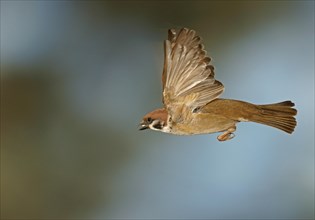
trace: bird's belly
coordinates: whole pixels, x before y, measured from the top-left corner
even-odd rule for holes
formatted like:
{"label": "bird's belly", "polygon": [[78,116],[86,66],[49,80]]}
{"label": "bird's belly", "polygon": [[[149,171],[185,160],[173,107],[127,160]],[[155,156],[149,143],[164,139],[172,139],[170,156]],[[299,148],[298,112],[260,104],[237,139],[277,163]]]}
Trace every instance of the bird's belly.
{"label": "bird's belly", "polygon": [[205,134],[219,132],[226,130],[231,127],[235,125],[236,121],[227,118],[219,115],[215,115],[207,113],[195,113],[193,119],[189,121],[186,120],[184,123],[181,123],[173,124],[172,128],[170,132],[171,133],[179,135],[186,135]]}

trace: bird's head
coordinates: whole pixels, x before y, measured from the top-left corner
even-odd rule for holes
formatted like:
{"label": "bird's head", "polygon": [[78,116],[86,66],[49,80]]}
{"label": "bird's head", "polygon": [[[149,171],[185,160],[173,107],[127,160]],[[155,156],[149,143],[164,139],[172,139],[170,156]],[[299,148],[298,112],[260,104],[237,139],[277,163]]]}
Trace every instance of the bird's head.
{"label": "bird's head", "polygon": [[168,127],[167,123],[168,119],[168,114],[166,110],[167,109],[158,109],[149,113],[144,116],[142,121],[140,122],[139,129],[140,130],[150,129],[164,132],[168,132]]}

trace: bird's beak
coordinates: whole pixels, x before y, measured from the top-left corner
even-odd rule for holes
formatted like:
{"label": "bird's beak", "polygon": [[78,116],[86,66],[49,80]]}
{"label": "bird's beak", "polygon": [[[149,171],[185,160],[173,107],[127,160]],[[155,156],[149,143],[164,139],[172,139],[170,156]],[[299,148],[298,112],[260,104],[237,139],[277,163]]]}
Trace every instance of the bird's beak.
{"label": "bird's beak", "polygon": [[141,124],[140,122],[139,129],[140,130],[145,130],[149,128],[149,126],[145,124],[142,122]]}

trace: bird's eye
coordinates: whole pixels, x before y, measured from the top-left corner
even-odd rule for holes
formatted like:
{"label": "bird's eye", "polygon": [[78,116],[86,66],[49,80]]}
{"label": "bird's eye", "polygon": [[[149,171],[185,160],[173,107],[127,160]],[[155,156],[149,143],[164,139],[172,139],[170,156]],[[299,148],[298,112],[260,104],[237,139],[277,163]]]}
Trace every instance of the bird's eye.
{"label": "bird's eye", "polygon": [[150,117],[148,117],[147,120],[149,123],[152,122],[152,118]]}

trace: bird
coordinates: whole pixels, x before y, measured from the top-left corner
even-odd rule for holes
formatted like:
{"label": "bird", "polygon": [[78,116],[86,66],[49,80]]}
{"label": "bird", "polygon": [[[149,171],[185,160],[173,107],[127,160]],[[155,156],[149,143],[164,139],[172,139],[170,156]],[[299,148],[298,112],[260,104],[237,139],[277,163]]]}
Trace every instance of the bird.
{"label": "bird", "polygon": [[235,137],[236,125],[240,122],[254,122],[270,126],[291,134],[294,130],[297,124],[295,117],[297,112],[292,101],[285,101],[272,104],[253,104],[248,102],[237,100],[219,98],[224,90],[224,85],[219,81],[215,79],[214,66],[210,63],[212,59],[208,56],[200,36],[196,34],[196,31],[188,28],[182,28],[178,30],[169,28],[167,40],[164,41],[164,66],[162,76],[162,85],[163,93],[162,97],[163,107],[145,114],[139,126],[139,130],[144,130],[149,129],[177,135],[188,135],[220,133],[217,137],[218,141],[225,141],[230,140]]}

